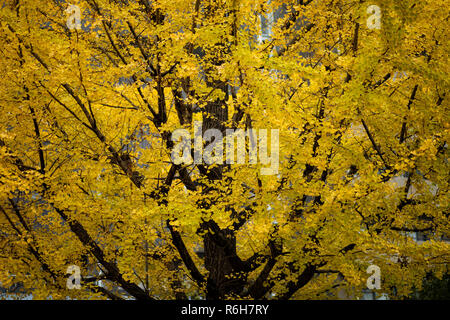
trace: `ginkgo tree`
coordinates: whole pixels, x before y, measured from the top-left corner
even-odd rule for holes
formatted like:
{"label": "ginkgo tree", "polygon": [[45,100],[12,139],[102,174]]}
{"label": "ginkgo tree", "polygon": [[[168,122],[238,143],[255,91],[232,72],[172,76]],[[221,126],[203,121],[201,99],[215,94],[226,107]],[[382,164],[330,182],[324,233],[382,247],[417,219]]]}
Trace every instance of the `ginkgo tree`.
{"label": "ginkgo tree", "polygon": [[[449,236],[448,151],[449,30],[447,1],[439,0],[345,0],[93,0],[64,2],[59,0],[5,0],[0,5],[0,282],[3,288],[19,282],[34,298],[123,299],[335,299],[340,291],[357,298],[366,284],[368,266],[378,266],[381,277],[377,292],[400,298],[419,288],[426,273],[445,274],[450,255],[450,245],[442,240]],[[277,129],[279,170],[271,175],[260,174],[265,163],[234,163],[176,162],[171,155],[178,142],[171,138],[176,129],[186,129],[194,138],[195,124],[202,122],[201,134],[213,128],[225,135],[226,130]],[[80,285],[68,286],[69,271],[80,270]],[[431,239],[419,244],[412,235],[420,231]],[[202,148],[214,141],[199,141]]]}

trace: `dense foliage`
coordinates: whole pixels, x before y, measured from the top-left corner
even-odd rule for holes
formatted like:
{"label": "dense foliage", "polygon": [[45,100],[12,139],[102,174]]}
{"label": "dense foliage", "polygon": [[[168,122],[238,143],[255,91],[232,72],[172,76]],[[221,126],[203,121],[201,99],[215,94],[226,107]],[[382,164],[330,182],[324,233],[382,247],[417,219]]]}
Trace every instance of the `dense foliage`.
{"label": "dense foliage", "polygon": [[[368,265],[380,266],[382,281],[379,293],[395,289],[403,297],[419,286],[427,272],[443,273],[450,258],[449,244],[440,240],[449,234],[448,92],[449,86],[448,0],[271,0],[72,0],[80,8],[81,26],[77,25],[76,10],[66,11],[70,4],[57,0],[6,0],[0,6],[0,283],[5,287],[19,282],[37,298],[92,298],[181,299],[185,298],[232,299],[335,299],[339,289],[357,297],[366,285]],[[279,173],[262,176],[263,164],[181,164],[172,162],[172,131],[183,127],[194,135],[194,121],[203,121],[203,129],[279,129]],[[72,264],[81,267],[81,289],[68,290],[66,269]],[[431,240],[418,243],[410,236],[419,231],[427,234]]]}

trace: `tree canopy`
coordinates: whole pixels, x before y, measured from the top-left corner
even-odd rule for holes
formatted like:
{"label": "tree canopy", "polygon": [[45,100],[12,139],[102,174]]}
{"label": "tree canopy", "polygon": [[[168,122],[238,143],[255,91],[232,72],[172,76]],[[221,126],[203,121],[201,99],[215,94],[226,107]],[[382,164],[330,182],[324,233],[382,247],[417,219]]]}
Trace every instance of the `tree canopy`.
{"label": "tree canopy", "polygon": [[[66,2],[59,0],[5,0],[0,6],[0,283],[5,286],[20,282],[35,298],[120,299],[334,299],[340,289],[357,296],[366,285],[368,265],[377,265],[381,271],[381,288],[377,291],[405,296],[420,287],[426,272],[443,273],[450,258],[449,244],[441,240],[449,235],[448,91],[449,83],[448,1],[440,0],[270,0],[91,0]],[[195,123],[202,121],[202,130],[255,129],[279,130],[278,173],[263,175],[264,163],[174,163],[171,154],[176,144],[171,133],[183,127],[194,137]],[[69,289],[66,285],[69,265],[81,268],[81,289]],[[416,232],[426,233],[431,240],[419,243],[410,236]]]}

